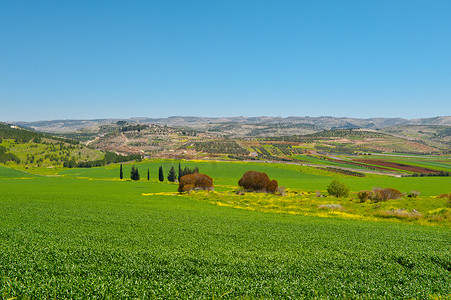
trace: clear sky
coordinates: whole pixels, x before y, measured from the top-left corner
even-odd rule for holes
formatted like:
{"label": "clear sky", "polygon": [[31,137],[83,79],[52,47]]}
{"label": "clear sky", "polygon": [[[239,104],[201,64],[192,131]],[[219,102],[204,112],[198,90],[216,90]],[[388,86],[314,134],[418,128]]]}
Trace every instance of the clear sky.
{"label": "clear sky", "polygon": [[61,1],[39,1],[0,0],[0,121],[72,119],[186,116],[300,116],[397,117],[412,118],[451,115],[451,0],[386,0],[309,0],[231,0]]}

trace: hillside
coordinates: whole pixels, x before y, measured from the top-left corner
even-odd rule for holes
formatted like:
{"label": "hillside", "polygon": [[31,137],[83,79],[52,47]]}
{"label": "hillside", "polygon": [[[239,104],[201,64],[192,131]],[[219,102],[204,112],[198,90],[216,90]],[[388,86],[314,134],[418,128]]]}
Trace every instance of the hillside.
{"label": "hillside", "polygon": [[[222,132],[206,132],[174,127],[153,124],[149,125],[122,121],[116,124],[102,125],[99,129],[99,133],[93,135],[93,139],[87,143],[90,148],[105,151],[112,151],[126,155],[143,155],[148,158],[181,159],[229,160],[260,161],[275,161],[300,164],[324,168],[330,171],[360,176],[364,173],[389,174],[396,176],[418,173],[431,174],[437,174],[442,171],[451,172],[447,156],[435,156],[447,151],[430,145],[420,140],[408,138],[382,131],[363,129],[344,129],[326,130],[304,135],[296,135],[273,137],[233,137],[227,136]],[[415,166],[410,166],[409,158],[410,154],[417,158],[414,162]],[[362,157],[371,157],[377,160],[361,161]]]}
{"label": "hillside", "polygon": [[394,126],[388,127],[383,129],[383,131],[391,134],[404,137],[409,139],[420,140],[427,142],[427,144],[436,147],[445,151],[449,151],[451,148],[451,126],[437,125],[403,125],[401,126]]}
{"label": "hillside", "polygon": [[[295,163],[320,167],[343,173],[356,172],[355,176],[361,176],[361,173],[391,174],[395,176],[417,174],[436,174],[450,171],[447,156],[436,157],[450,152],[451,126],[435,125],[399,125],[387,127],[381,130],[369,129],[322,129],[316,125],[301,123],[271,123],[275,118],[265,117],[266,123],[260,118],[236,118],[242,122],[216,123],[204,123],[208,121],[214,121],[214,118],[192,118],[172,117],[164,120],[179,125],[191,122],[192,126],[173,126],[159,124],[145,123],[143,119],[132,121],[119,120],[114,123],[100,122],[88,122],[89,126],[71,133],[59,133],[57,138],[69,141],[75,139],[84,143],[76,145],[93,151],[115,153],[128,156],[132,155],[129,159],[138,159],[142,156],[149,158],[192,159],[279,161],[289,163]],[[61,164],[67,166],[70,160],[72,166],[87,166],[102,165],[106,163],[86,164],[91,160],[99,160],[100,157],[74,155],[64,148],[57,151],[60,157],[48,166]],[[32,155],[36,156],[38,152],[31,152],[21,156],[21,162],[36,163]],[[430,155],[420,158],[428,163],[415,161],[413,166],[406,160],[409,155]],[[55,149],[38,147],[44,159],[51,157]],[[364,161],[360,158],[369,155],[377,160]],[[386,119],[378,119],[379,124],[390,124]],[[113,162],[125,159],[114,154]],[[445,122],[447,118],[435,119],[430,122]],[[22,146],[29,152],[35,147]],[[73,121],[71,125],[82,123]],[[4,156],[10,155],[4,151]]]}
{"label": "hillside", "polygon": [[[151,156],[177,158],[175,157],[190,158],[199,157],[205,153],[214,155],[225,154],[249,156],[252,152],[263,153],[254,147],[267,147],[275,143],[280,147],[295,147],[302,153],[311,150],[318,150],[327,152],[352,154],[365,152],[388,153],[398,152],[403,153],[423,154],[440,153],[447,150],[446,145],[437,142],[432,145],[418,138],[393,133],[366,129],[339,129],[319,131],[310,125],[298,124],[280,124],[276,125],[258,124],[251,127],[246,124],[228,123],[221,126],[212,126],[206,131],[157,125],[131,124],[122,127],[116,124],[102,125],[97,134],[92,133],[93,140],[88,145],[97,149],[127,153],[143,153]],[[304,130],[310,134],[302,134],[278,135],[291,130]],[[297,150],[289,153],[273,153],[270,155],[285,156],[300,154]],[[443,131],[441,138],[447,138],[448,131]],[[230,147],[234,142],[236,150],[225,149]],[[232,133],[241,129],[241,136]],[[273,135],[262,134],[262,132],[268,133],[271,129]],[[256,129],[255,126],[262,126]]]}
{"label": "hillside", "polygon": [[12,166],[18,166],[26,168],[44,167],[51,168],[73,165],[78,163],[98,160],[103,158],[105,154],[100,151],[91,149],[75,140],[50,135],[32,131],[16,126],[3,123],[0,123],[0,147],[1,163]]}
{"label": "hillside", "polygon": [[[378,129],[392,126],[405,125],[434,125],[451,126],[451,116],[446,116],[440,117],[408,120],[400,118],[374,118],[366,119],[323,116],[325,117],[288,117],[284,118],[280,117],[226,117],[219,118],[201,117],[190,117],[174,116],[166,118],[136,118],[126,119],[123,121],[139,123],[146,123],[176,127],[188,127],[194,129],[206,131],[218,126],[220,127],[229,124],[238,124],[233,134],[240,134],[240,129],[238,125],[256,126],[254,128],[261,128],[262,124],[269,126],[283,124],[300,124],[310,130],[314,130],[318,131],[326,129],[340,128],[345,129],[357,128]],[[85,129],[94,129],[102,125],[115,123],[121,119],[98,119],[94,120],[60,120],[25,122],[12,122],[15,124],[32,128],[39,131],[48,132],[73,132]]]}

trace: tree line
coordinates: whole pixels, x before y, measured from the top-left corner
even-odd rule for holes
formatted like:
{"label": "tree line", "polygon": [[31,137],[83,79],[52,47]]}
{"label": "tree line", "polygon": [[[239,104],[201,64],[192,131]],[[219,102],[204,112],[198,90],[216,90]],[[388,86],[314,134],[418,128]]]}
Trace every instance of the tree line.
{"label": "tree line", "polygon": [[20,163],[20,159],[15,154],[8,152],[6,147],[0,146],[0,161],[1,163],[5,163],[9,161],[14,161],[18,163]]}
{"label": "tree line", "polygon": [[118,163],[123,162],[134,161],[132,160],[141,161],[143,156],[136,154],[128,155],[126,156],[117,154],[113,152],[106,151],[103,159],[96,160],[92,161],[76,163],[74,156],[73,158],[65,160],[62,166],[72,168],[76,167],[81,168],[89,168],[103,166],[113,163]]}
{"label": "tree line", "polygon": [[[199,173],[199,170],[197,166],[192,169],[186,166],[183,169],[179,162],[178,169],[177,173],[173,165],[168,173],[166,178],[169,182],[173,182],[180,181],[181,177],[192,174]],[[136,181],[141,179],[138,168],[133,165],[131,169],[130,179]],[[162,183],[165,179],[164,171],[163,166],[159,166],[158,179]],[[124,178],[123,167],[121,163],[119,171],[119,177],[121,180]],[[147,180],[150,180],[150,171],[151,170],[147,169]]]}

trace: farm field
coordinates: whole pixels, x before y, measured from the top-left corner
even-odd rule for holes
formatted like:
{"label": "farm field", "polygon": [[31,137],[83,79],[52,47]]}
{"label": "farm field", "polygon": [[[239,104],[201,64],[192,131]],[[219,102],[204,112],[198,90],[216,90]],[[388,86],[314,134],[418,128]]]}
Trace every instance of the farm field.
{"label": "farm field", "polygon": [[[449,224],[451,220],[451,209],[446,207],[446,198],[436,198],[442,194],[449,194],[451,183],[450,177],[394,177],[371,175],[364,177],[347,176],[319,169],[296,165],[270,163],[240,162],[156,160],[134,164],[143,175],[149,169],[153,183],[157,181],[157,171],[160,165],[167,172],[172,166],[178,169],[178,163],[185,167],[193,168],[197,166],[201,173],[206,173],[214,179],[215,193],[195,193],[191,196],[217,205],[268,212],[276,212],[307,215],[315,215],[362,219],[388,219],[392,221],[405,221],[423,224]],[[286,188],[286,195],[281,197],[267,194],[255,194],[249,193],[244,196],[238,196],[235,192],[238,188],[237,182],[244,173],[249,170],[253,170],[267,173],[271,179],[276,179],[280,185]],[[376,203],[360,203],[357,197],[357,192],[361,190],[370,190],[376,187],[385,188],[389,187],[397,189],[406,194],[415,191],[422,195],[415,199],[404,197],[400,199]],[[89,178],[118,180],[119,168],[118,164],[105,167],[89,169],[69,169],[59,173],[60,175],[75,178]],[[350,187],[352,192],[350,197],[345,198],[327,197],[327,187],[333,179],[338,179]],[[321,205],[341,205],[340,210],[317,210]],[[129,174],[132,165],[124,165],[124,174]],[[172,183],[174,193],[177,189],[177,185]],[[319,193],[322,197],[318,198]]]}
{"label": "farm field", "polygon": [[[329,172],[325,170],[308,167],[292,164],[274,163],[252,162],[239,162],[205,161],[198,160],[194,161],[174,160],[149,160],[134,164],[143,176],[149,168],[152,180],[157,180],[159,166],[162,166],[166,175],[172,165],[177,171],[179,162],[181,162],[182,168],[186,166],[190,168],[198,167],[201,173],[209,174],[214,180],[215,186],[223,190],[237,189],[237,182],[246,171],[251,170],[267,173],[269,177],[277,180],[281,186],[309,191],[326,190],[327,186],[332,180],[337,178],[349,185],[352,191],[356,191],[378,187],[390,187],[398,189],[404,192],[409,192],[412,190],[420,191],[422,195],[433,196],[450,192],[451,182],[451,177],[401,177],[397,178],[385,176],[373,175],[369,174],[365,177],[360,178]],[[57,174],[70,177],[100,178],[107,179],[119,179],[119,165],[111,165],[105,167],[85,169],[67,169]],[[129,175],[132,164],[124,165],[124,174]]]}
{"label": "farm field", "polygon": [[[293,298],[402,298],[425,299],[435,296],[448,297],[451,293],[451,264],[450,247],[451,231],[446,227],[435,227],[404,224],[264,213],[217,206],[183,195],[172,196],[175,186],[171,184],[142,181],[137,182],[100,179],[95,180],[61,177],[4,178],[8,175],[19,176],[2,170],[0,206],[1,278],[0,292],[3,298],[110,298],[119,296],[131,298]],[[142,196],[146,193],[156,193],[150,196]]]}
{"label": "farm field", "polygon": [[[363,214],[361,219],[331,211],[316,215],[283,213],[288,211],[274,209],[274,201],[291,201],[297,197],[292,191],[303,193],[310,205],[341,202],[346,210],[352,209],[344,203],[356,201],[314,197],[315,189],[323,192],[332,179],[337,178],[350,185],[352,192],[377,186],[391,186],[407,192],[415,187],[426,198],[410,200],[428,210],[444,205],[445,200],[430,196],[449,192],[450,177],[399,178],[376,176],[358,178],[295,165],[230,162],[181,161],[182,166],[197,167],[214,178],[216,186],[215,192],[176,193],[177,184],[156,181],[158,167],[162,165],[166,173],[171,166],[178,167],[177,160],[157,160],[135,163],[142,175],[140,181],[118,180],[119,165],[85,169],[69,169],[59,172],[60,178],[34,175],[0,166],[0,271],[0,295],[4,298],[112,298],[119,296],[130,298],[230,298],[293,298],[350,298],[425,299],[451,296],[451,243],[450,226],[426,226],[413,223],[376,219]],[[266,172],[288,188],[287,196],[257,195],[254,202],[250,193],[242,198],[254,207],[251,211],[243,201],[240,207],[233,192],[241,175],[249,169]],[[132,164],[124,165],[124,173],[127,178]],[[143,178],[148,168],[151,172],[151,181]]]}

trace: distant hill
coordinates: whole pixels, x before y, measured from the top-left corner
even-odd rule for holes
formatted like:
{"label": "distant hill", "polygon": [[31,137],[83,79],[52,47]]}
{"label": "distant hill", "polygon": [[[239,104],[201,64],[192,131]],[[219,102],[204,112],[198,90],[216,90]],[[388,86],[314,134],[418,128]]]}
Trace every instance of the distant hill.
{"label": "distant hill", "polygon": [[283,135],[290,134],[290,130],[275,130],[273,125],[278,125],[280,129],[289,129],[292,124],[291,129],[298,128],[291,134],[307,134],[323,130],[334,129],[353,129],[357,128],[372,129],[382,129],[388,127],[406,125],[432,125],[451,126],[451,116],[443,116],[439,117],[418,119],[386,118],[373,118],[367,119],[325,116],[319,117],[270,117],[266,116],[256,117],[227,117],[217,118],[185,116],[173,116],[166,118],[141,118],[119,119],[72,120],[58,120],[26,122],[11,122],[17,125],[29,127],[39,131],[57,133],[83,131],[97,131],[100,126],[115,123],[121,120],[137,123],[146,123],[176,127],[182,127],[205,131],[217,131],[227,127],[226,125],[234,125],[237,132],[229,132],[230,135],[241,135],[240,132],[245,125],[249,125],[245,131],[252,133],[253,129],[258,129],[263,136],[267,134],[261,129],[268,128],[268,135]]}
{"label": "distant hill", "polygon": [[[39,131],[55,134],[85,142],[92,148],[105,151],[111,151],[124,154],[133,154],[160,155],[164,157],[172,157],[179,152],[189,154],[193,151],[193,142],[227,138],[234,139],[274,138],[285,137],[284,140],[294,140],[290,137],[300,137],[331,130],[343,130],[356,129],[386,133],[395,138],[399,138],[394,145],[392,138],[383,138],[384,142],[379,141],[377,145],[367,145],[368,150],[389,151],[397,151],[409,153],[438,152],[449,153],[451,146],[451,116],[407,120],[400,118],[375,118],[365,119],[327,116],[319,117],[270,117],[266,116],[258,117],[227,117],[219,118],[184,116],[173,116],[166,118],[97,119],[93,120],[62,120],[27,122],[16,122],[15,125],[24,126]],[[124,123],[132,129],[137,126],[147,126],[145,130],[140,131],[124,132]],[[186,140],[187,145],[181,146],[182,140]],[[179,141],[175,142],[174,136],[178,136]],[[383,147],[380,143],[387,144]]]}
{"label": "distant hill", "polygon": [[102,159],[104,155],[102,152],[90,149],[77,141],[70,139],[60,137],[56,137],[49,134],[33,131],[13,125],[4,123],[0,123],[0,163],[15,167],[20,166],[28,168],[39,167],[46,167],[50,168],[61,167],[71,161],[74,166],[77,163]]}

